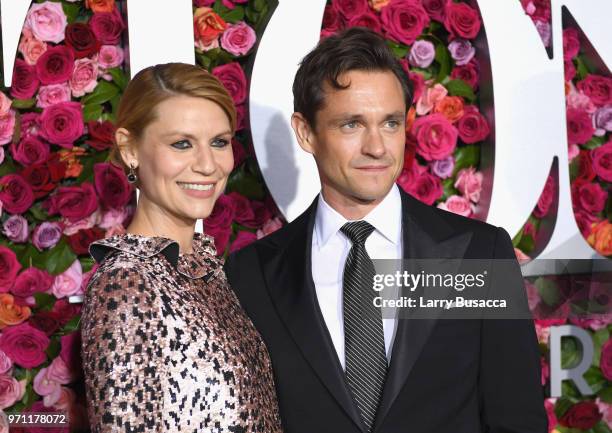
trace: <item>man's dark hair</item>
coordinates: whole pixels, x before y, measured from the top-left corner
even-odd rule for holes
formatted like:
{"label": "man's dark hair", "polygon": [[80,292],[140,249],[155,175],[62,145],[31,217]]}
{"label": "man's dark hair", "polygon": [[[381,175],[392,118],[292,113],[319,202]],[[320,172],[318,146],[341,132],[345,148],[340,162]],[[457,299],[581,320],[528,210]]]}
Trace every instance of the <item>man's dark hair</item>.
{"label": "man's dark hair", "polygon": [[372,30],[362,27],[352,27],[322,40],[311,52],[304,57],[296,74],[293,85],[294,105],[294,111],[302,113],[311,126],[315,125],[315,113],[323,107],[325,94],[323,87],[325,82],[329,83],[334,89],[345,89],[349,87],[341,85],[338,81],[340,75],[352,70],[371,71],[390,71],[399,79],[404,95],[407,109],[412,102],[412,89],[408,78],[403,68],[391,51],[383,38]]}

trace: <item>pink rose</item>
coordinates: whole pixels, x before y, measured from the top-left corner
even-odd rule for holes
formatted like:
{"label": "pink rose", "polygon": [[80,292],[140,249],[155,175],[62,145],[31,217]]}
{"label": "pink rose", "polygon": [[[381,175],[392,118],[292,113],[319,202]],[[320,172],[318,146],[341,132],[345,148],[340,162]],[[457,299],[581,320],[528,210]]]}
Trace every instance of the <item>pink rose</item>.
{"label": "pink rose", "polygon": [[123,63],[124,59],[124,52],[122,48],[118,46],[112,45],[103,45],[100,50],[98,57],[98,63],[100,68],[107,69],[114,68],[119,66]]}
{"label": "pink rose", "polygon": [[595,132],[590,115],[584,111],[568,108],[567,111],[567,132],[569,144],[584,144],[592,138]]}
{"label": "pink rose", "polygon": [[60,102],[67,102],[71,100],[71,93],[70,88],[67,83],[62,83],[60,84],[53,84],[45,86],[41,86],[38,93],[37,98],[37,107],[44,108],[56,104]]}
{"label": "pink rose", "polygon": [[242,230],[238,232],[238,233],[235,239],[232,243],[230,247],[230,253],[234,252],[258,240],[256,234],[246,230]]}
{"label": "pink rose", "polygon": [[77,102],[63,102],[45,108],[40,118],[41,130],[42,135],[48,140],[53,143],[66,148],[71,148],[76,140],[83,135],[84,129],[81,105]]}
{"label": "pink rose", "polygon": [[56,276],[50,290],[55,297],[59,299],[78,294],[82,294],[81,290],[82,274],[82,268],[79,260],[77,258],[68,269],[61,274]]}
{"label": "pink rose", "polygon": [[570,90],[566,97],[566,101],[568,108],[572,108],[578,110],[584,111],[592,115],[597,109],[589,97],[583,93],[578,91],[573,84],[570,84]]}
{"label": "pink rose", "polygon": [[265,222],[261,229],[258,229],[256,233],[257,239],[260,239],[280,229],[283,225],[281,221],[278,217],[275,217]]}
{"label": "pink rose", "polygon": [[48,377],[48,366],[40,370],[34,378],[33,383],[33,390],[39,395],[44,397],[44,402],[47,403],[51,406],[59,399],[60,393],[60,384],[53,380]]}
{"label": "pink rose", "polygon": [[60,45],[49,48],[46,52],[41,55],[36,64],[36,71],[39,79],[42,84],[59,84],[67,81],[71,77],[74,65],[74,52],[65,46]]}
{"label": "pink rose", "polygon": [[48,346],[50,341],[45,333],[33,327],[26,322],[5,328],[0,336],[0,348],[12,359],[15,364],[28,369],[37,367],[46,360],[46,356],[45,351]]}
{"label": "pink rose", "polygon": [[578,187],[577,193],[578,193],[579,206],[583,209],[594,214],[600,212],[604,209],[608,195],[606,191],[597,183],[584,183]]}
{"label": "pink rose", "polygon": [[23,32],[23,36],[18,47],[18,51],[22,54],[26,63],[30,65],[35,65],[40,56],[47,50],[47,44],[37,39],[32,35],[31,31],[24,29]]}
{"label": "pink rose", "polygon": [[25,212],[32,206],[34,199],[34,194],[32,188],[20,174],[13,173],[4,176],[0,178],[0,200],[3,204],[4,210],[13,214],[20,214]]}
{"label": "pink rose", "polygon": [[597,107],[612,104],[612,78],[593,74],[589,74],[584,80],[580,81],[577,85],[578,90],[590,97],[592,101]]}
{"label": "pink rose", "polygon": [[408,45],[412,45],[423,32],[430,22],[429,16],[419,1],[411,0],[406,1],[402,0],[393,0],[381,10],[381,18],[387,37],[397,42]]}
{"label": "pink rose", "polygon": [[489,125],[486,119],[479,111],[477,107],[473,105],[464,106],[464,115],[459,120],[456,125],[459,136],[464,143],[471,144],[485,140],[490,135],[490,130]]}
{"label": "pink rose", "polygon": [[39,251],[52,248],[59,242],[62,234],[62,227],[60,223],[51,221],[44,221],[33,230],[32,237],[32,242]]}
{"label": "pink rose", "polygon": [[73,186],[59,187],[44,205],[48,210],[51,215],[59,213],[70,222],[75,222],[92,215],[98,207],[96,193],[90,182],[85,182],[80,186]]}
{"label": "pink rose", "polygon": [[235,56],[246,55],[256,42],[256,33],[250,26],[243,21],[237,22],[239,23],[229,25],[220,38],[221,47]]}
{"label": "pink rose", "polygon": [[439,204],[438,208],[460,215],[467,217],[470,217],[472,213],[472,207],[469,201],[464,197],[456,195],[452,195],[444,202]]}
{"label": "pink rose", "polygon": [[28,222],[23,216],[19,215],[12,215],[4,222],[3,227],[3,234],[10,240],[15,243],[23,243],[27,241],[29,233],[28,230]]}
{"label": "pink rose", "polygon": [[22,399],[25,392],[26,385],[26,381],[19,382],[12,376],[5,374],[0,374],[0,409],[5,409],[11,407],[18,401]]}
{"label": "pink rose", "polygon": [[21,117],[21,136],[27,135],[31,135],[35,136],[39,135],[40,131],[40,114],[33,112],[26,112]]}
{"label": "pink rose", "polygon": [[517,248],[514,248],[514,250],[515,256],[517,260],[521,265],[531,260],[531,258],[526,254],[524,252]]}
{"label": "pink rose", "polygon": [[0,145],[6,144],[12,141],[16,120],[16,111],[10,109],[7,114],[0,116]]}
{"label": "pink rose", "polygon": [[417,114],[421,116],[429,113],[434,107],[437,103],[447,96],[448,92],[446,88],[442,85],[438,83],[431,87],[427,87],[417,102],[416,109]]}
{"label": "pink rose", "polygon": [[3,374],[8,373],[11,369],[13,365],[12,360],[8,357],[4,351],[0,350],[0,374]]}
{"label": "pink rose", "polygon": [[431,18],[439,22],[444,22],[446,11],[446,0],[422,0],[422,4],[424,8]]}
{"label": "pink rose", "polygon": [[417,118],[413,125],[412,132],[417,141],[416,152],[428,161],[442,159],[452,154],[456,146],[458,133],[456,128],[441,114],[436,113],[423,117]]}
{"label": "pink rose", "polygon": [[24,166],[30,166],[30,165],[43,163],[48,159],[50,152],[50,148],[48,144],[42,141],[35,136],[25,135],[20,141],[11,143],[11,152],[15,160]]}
{"label": "pink rose", "polygon": [[551,206],[555,197],[556,193],[556,186],[555,181],[553,177],[549,175],[546,181],[543,192],[538,200],[536,207],[534,210],[534,215],[538,218],[542,218],[548,215]]}
{"label": "pink rose", "polygon": [[43,293],[49,290],[53,281],[53,277],[45,271],[34,267],[29,267],[18,275],[11,290],[11,293],[16,296],[24,299],[34,295],[36,293]]}
{"label": "pink rose", "polygon": [[456,3],[449,1],[446,7],[444,25],[451,35],[461,37],[467,39],[474,39],[477,35],[481,26],[481,21],[478,12],[466,3]]}
{"label": "pink rose", "polygon": [[567,28],[563,30],[563,44],[564,60],[567,61],[571,60],[579,54],[580,48],[580,40],[578,31],[574,28]]}
{"label": "pink rose", "polygon": [[97,79],[98,75],[98,65],[96,61],[88,58],[77,59],[74,65],[74,69],[71,77],[69,81],[69,85],[73,96],[78,98],[83,96],[87,93],[91,93],[96,87],[98,83]]}
{"label": "pink rose", "polygon": [[60,355],[59,357],[54,358],[48,368],[47,373],[47,377],[52,380],[60,384],[64,385],[68,384],[72,382],[76,379],[76,375],[70,370]]}
{"label": "pink rose", "polygon": [[217,67],[216,67],[211,71],[222,83],[234,100],[235,104],[240,104],[246,100],[247,84],[246,77],[242,68],[238,62],[231,62]]}
{"label": "pink rose", "polygon": [[413,183],[411,183],[405,191],[412,195],[419,200],[426,204],[431,205],[443,195],[443,188],[440,179],[426,171],[416,177]]}
{"label": "pink rose", "polygon": [[349,20],[355,16],[361,15],[367,11],[369,7],[367,0],[332,0],[332,6],[337,12],[339,14],[347,20]]}
{"label": "pink rose", "polygon": [[90,229],[99,223],[100,219],[100,210],[96,210],[91,214],[81,219],[76,220],[72,222],[68,220],[63,221],[64,225],[64,235],[71,236],[77,233],[81,230],[86,230]]}
{"label": "pink rose", "polygon": [[0,116],[4,116],[8,114],[9,114],[11,107],[12,102],[10,98],[7,97],[5,93],[1,92],[0,93]]}
{"label": "pink rose", "polygon": [[479,65],[477,60],[474,57],[471,61],[464,65],[456,66],[451,72],[451,79],[460,79],[464,81],[475,91],[479,86]]}
{"label": "pink rose", "polygon": [[482,186],[483,176],[481,172],[477,172],[475,168],[469,167],[460,170],[457,175],[457,178],[454,185],[457,190],[460,191],[465,198],[470,200],[475,203],[479,202]]}
{"label": "pink rose", "polygon": [[592,161],[592,166],[595,173],[603,180],[607,182],[612,182],[612,139],[603,145],[591,151]]}
{"label": "pink rose", "polygon": [[42,41],[58,43],[65,39],[65,29],[67,25],[67,19],[63,11],[61,3],[46,1],[44,3],[32,4],[26,18],[24,26],[33,32],[34,37]]}
{"label": "pink rose", "polygon": [[35,66],[30,65],[18,58],[15,61],[13,72],[11,88],[11,94],[14,98],[23,99],[30,99],[36,92],[40,83]]}
{"label": "pink rose", "polygon": [[121,38],[121,35],[125,27],[123,20],[117,8],[116,8],[111,12],[95,12],[89,22],[89,24],[98,41],[105,45],[115,45],[119,43]]}
{"label": "pink rose", "polygon": [[103,229],[108,229],[117,225],[121,225],[127,216],[127,210],[125,206],[120,208],[111,208],[107,210],[102,214],[101,219],[98,226]]}

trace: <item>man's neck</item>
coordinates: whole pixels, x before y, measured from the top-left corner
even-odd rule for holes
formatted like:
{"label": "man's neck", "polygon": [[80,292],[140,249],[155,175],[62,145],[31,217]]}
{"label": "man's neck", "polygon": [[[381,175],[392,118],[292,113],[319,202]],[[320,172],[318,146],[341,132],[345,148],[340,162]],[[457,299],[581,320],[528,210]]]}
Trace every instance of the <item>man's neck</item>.
{"label": "man's neck", "polygon": [[331,192],[323,188],[321,192],[323,198],[328,205],[346,219],[350,221],[359,220],[363,219],[367,215],[383,201],[386,196],[381,197],[370,201],[361,200],[356,197],[350,197],[339,194],[335,192]]}

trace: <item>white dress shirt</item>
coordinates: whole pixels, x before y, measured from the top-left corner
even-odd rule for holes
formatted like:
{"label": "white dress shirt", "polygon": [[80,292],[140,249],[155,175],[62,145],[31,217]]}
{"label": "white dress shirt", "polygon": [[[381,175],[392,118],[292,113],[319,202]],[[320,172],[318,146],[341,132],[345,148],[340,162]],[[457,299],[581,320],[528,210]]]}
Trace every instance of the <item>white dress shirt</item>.
{"label": "white dress shirt", "polygon": [[[339,230],[348,220],[326,203],[321,193],[319,194],[312,240],[312,271],[318,303],[323,317],[343,369],[345,369],[345,349],[343,311],[343,273],[346,259],[353,243]],[[394,184],[387,196],[368,214],[363,219],[372,225],[375,229],[365,242],[366,250],[371,259],[402,259],[402,219],[401,198],[397,185]],[[385,347],[388,362],[390,362],[391,353],[397,320],[393,318],[383,318],[383,324]]]}

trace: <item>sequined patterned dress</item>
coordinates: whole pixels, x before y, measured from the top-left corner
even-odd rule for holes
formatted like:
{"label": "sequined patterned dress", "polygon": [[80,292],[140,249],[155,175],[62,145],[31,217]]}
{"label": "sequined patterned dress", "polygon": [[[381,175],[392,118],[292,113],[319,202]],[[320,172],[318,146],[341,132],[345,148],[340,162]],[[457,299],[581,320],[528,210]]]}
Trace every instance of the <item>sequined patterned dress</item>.
{"label": "sequined patterned dress", "polygon": [[100,265],[88,285],[81,322],[83,359],[89,420],[93,432],[196,432],[200,433],[259,432],[273,433],[282,432],[269,355],[263,341],[244,312],[232,290],[228,287],[220,259],[216,259],[213,238],[196,232],[193,242],[193,253],[179,254],[178,242],[164,237],[148,237],[132,234],[118,235],[91,243],[89,252]]}

